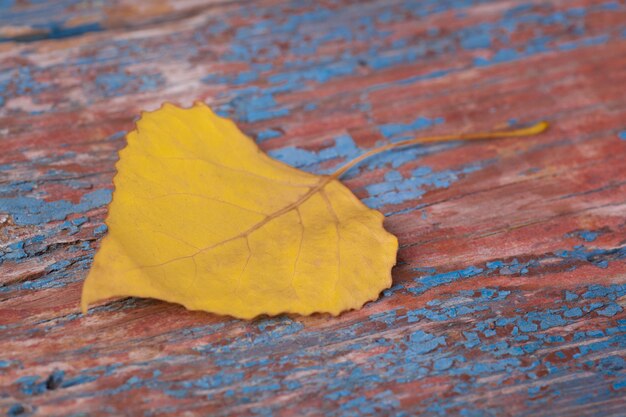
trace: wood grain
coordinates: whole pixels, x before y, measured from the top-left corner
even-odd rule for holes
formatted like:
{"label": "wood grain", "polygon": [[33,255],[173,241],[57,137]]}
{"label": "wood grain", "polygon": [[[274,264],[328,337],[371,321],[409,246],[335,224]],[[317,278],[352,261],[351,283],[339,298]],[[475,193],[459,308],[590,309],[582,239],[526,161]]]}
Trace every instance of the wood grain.
{"label": "wood grain", "polygon": [[[414,1],[410,0],[255,2],[225,1],[77,2],[0,2],[0,412],[10,416],[228,415],[559,416],[624,416],[626,381],[626,5],[612,1]],[[154,300],[126,299],[100,305],[86,317],[79,313],[80,288],[102,236],[117,155],[141,110],[154,110],[167,100],[187,107],[199,99],[232,119],[274,157],[313,173],[327,173],[373,146],[416,136],[475,131],[549,120],[550,132],[533,138],[418,146],[381,155],[352,170],[344,181],[365,203],[386,213],[385,227],[399,237],[401,246],[392,286],[379,300],[338,318],[285,316],[244,321],[197,312]]]}

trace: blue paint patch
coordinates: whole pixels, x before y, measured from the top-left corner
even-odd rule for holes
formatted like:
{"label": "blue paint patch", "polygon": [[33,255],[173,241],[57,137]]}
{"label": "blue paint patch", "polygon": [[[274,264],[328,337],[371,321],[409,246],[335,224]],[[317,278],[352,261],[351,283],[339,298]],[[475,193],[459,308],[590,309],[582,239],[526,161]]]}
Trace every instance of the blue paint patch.
{"label": "blue paint patch", "polygon": [[119,131],[107,137],[106,140],[114,141],[125,137],[126,133],[125,131]]}
{"label": "blue paint patch", "polygon": [[577,245],[570,251],[566,250],[562,250],[555,252],[555,255],[566,260],[576,260],[588,262],[600,268],[607,268],[609,259],[622,259],[626,258],[626,247],[620,247],[612,249],[588,249],[583,245]]}
{"label": "blue paint patch", "polygon": [[567,323],[561,316],[556,314],[547,313],[542,316],[540,322],[541,329],[544,330],[554,327],[567,325]]}
{"label": "blue paint patch", "polygon": [[445,273],[430,275],[414,279],[415,282],[421,286],[407,289],[412,293],[418,295],[423,293],[431,288],[476,276],[482,273],[484,269],[471,266],[470,267]]}
{"label": "blue paint patch", "polygon": [[450,368],[454,363],[454,359],[449,357],[443,357],[445,358],[440,358],[435,361],[433,365],[433,369],[437,371],[444,371]]}
{"label": "blue paint patch", "polygon": [[27,96],[36,95],[44,92],[52,86],[48,83],[37,81],[37,67],[20,66],[13,69],[0,72],[0,105],[1,107],[9,96],[9,92],[13,90],[12,96]]}
{"label": "blue paint patch", "polygon": [[604,286],[595,284],[587,287],[587,291],[582,294],[582,298],[587,299],[603,298],[607,298],[612,301],[617,299],[626,295],[626,284],[615,284],[608,286]]}
{"label": "blue paint patch", "polygon": [[27,376],[24,376],[15,381],[20,385],[22,394],[30,396],[40,394],[46,391],[46,385],[45,381],[40,381],[40,377],[36,375],[31,375]]}
{"label": "blue paint patch", "polygon": [[480,339],[477,333],[469,331],[464,331],[463,334],[466,339],[467,340],[463,343],[466,348],[470,349],[477,346],[481,343]]}
{"label": "blue paint patch", "polygon": [[564,312],[563,316],[567,318],[578,318],[582,316],[584,314],[583,313],[580,307],[573,307],[575,308],[568,309],[568,310]]}
{"label": "blue paint patch", "polygon": [[25,407],[21,404],[17,403],[18,404],[12,404],[9,408],[7,412],[7,416],[12,417],[22,416],[25,415],[26,411]]}
{"label": "blue paint patch", "polygon": [[111,191],[107,189],[101,189],[84,195],[78,204],[74,204],[66,200],[61,200],[50,202],[30,197],[0,198],[0,211],[10,214],[17,225],[41,225],[56,220],[62,220],[71,214],[78,213],[83,213],[98,207],[106,206],[111,200]]}
{"label": "blue paint patch", "polygon": [[599,310],[596,311],[597,314],[608,317],[612,317],[616,314],[624,310],[623,309],[620,305],[619,305],[615,303],[610,303],[606,308]]}
{"label": "blue paint patch", "polygon": [[208,375],[192,381],[186,381],[181,383],[181,387],[188,388],[214,389],[233,385],[242,382],[245,377],[245,372],[218,372],[212,375]]}
{"label": "blue paint patch", "polygon": [[422,196],[430,189],[436,189],[447,188],[452,184],[460,179],[464,175],[478,171],[487,165],[492,161],[482,161],[457,169],[445,170],[434,172],[430,167],[424,166],[417,168],[411,172],[411,177],[371,184],[365,187],[371,197],[362,200],[369,207],[378,209],[386,205],[397,204],[418,199]]}
{"label": "blue paint patch", "polygon": [[106,224],[102,224],[94,228],[93,234],[97,236],[106,233],[108,230],[108,228]]}
{"label": "blue paint patch", "polygon": [[531,260],[526,262],[521,262],[517,259],[515,257],[512,261],[506,262],[500,260],[492,261],[486,263],[486,267],[490,270],[496,272],[501,275],[524,275],[528,273],[530,268],[534,268],[540,265],[539,261],[535,260]]}
{"label": "blue paint patch", "polygon": [[460,42],[463,49],[469,50],[487,48],[491,47],[492,43],[492,40],[490,32],[491,28],[490,25],[484,24],[482,25],[475,26],[469,29],[461,30],[459,33]]}
{"label": "blue paint patch", "polygon": [[323,149],[318,152],[309,151],[294,147],[287,147],[276,150],[270,151],[269,155],[274,158],[293,166],[301,168],[319,164],[325,161],[343,158],[350,160],[363,153],[356,145],[351,137],[347,135],[336,137],[334,146]]}
{"label": "blue paint patch", "polygon": [[62,388],[66,388],[78,385],[86,384],[87,383],[92,382],[98,379],[98,376],[94,375],[80,375],[75,377],[66,379],[62,383]]}
{"label": "blue paint patch", "polygon": [[574,50],[581,47],[599,45],[607,43],[609,39],[609,35],[599,35],[601,36],[592,37],[570,42],[563,43],[558,46],[558,49],[562,51]]}
{"label": "blue paint patch", "polygon": [[281,131],[274,129],[267,129],[257,133],[256,138],[258,142],[260,142],[275,138],[280,137],[283,135]]}
{"label": "blue paint patch", "polygon": [[102,95],[106,97],[111,97],[129,94],[136,92],[141,92],[154,91],[164,84],[164,78],[159,73],[151,74],[142,74],[136,75],[120,70],[118,72],[106,73],[101,73],[97,75],[94,81],[96,86]]}
{"label": "blue paint patch", "polygon": [[394,139],[398,140],[398,136],[402,135],[403,138],[409,133],[419,130],[427,129],[436,125],[444,123],[444,119],[440,117],[439,118],[431,119],[424,117],[417,117],[415,120],[407,124],[402,124],[401,123],[380,125],[379,129],[382,135],[389,139]]}
{"label": "blue paint patch", "polygon": [[375,314],[369,316],[369,319],[375,322],[380,322],[384,323],[388,326],[392,325],[395,322],[396,318],[396,311],[394,310],[390,310],[392,311],[387,311]]}
{"label": "blue paint patch", "polygon": [[355,60],[348,60],[350,61],[323,63],[308,69],[300,69],[294,72],[283,72],[279,74],[272,75],[268,77],[268,81],[273,84],[292,85],[297,84],[301,84],[307,81],[313,81],[319,83],[325,83],[335,78],[352,74],[356,71],[357,64]]}
{"label": "blue paint patch", "polygon": [[84,33],[98,32],[103,30],[102,26],[96,22],[67,27],[61,23],[53,22],[45,25],[37,24],[33,25],[34,32],[25,35],[21,35],[10,37],[0,37],[0,42],[31,42],[48,39],[61,39],[83,35]]}
{"label": "blue paint patch", "polygon": [[289,109],[285,108],[276,108],[276,103],[273,96],[271,94],[259,95],[261,96],[243,97],[234,99],[231,104],[234,109],[236,117],[240,120],[246,122],[255,122],[286,116],[289,114]]}
{"label": "blue paint patch", "polygon": [[599,235],[599,233],[594,231],[583,230],[581,231],[576,231],[571,233],[567,233],[564,237],[576,237],[587,242],[592,242],[596,240]]}

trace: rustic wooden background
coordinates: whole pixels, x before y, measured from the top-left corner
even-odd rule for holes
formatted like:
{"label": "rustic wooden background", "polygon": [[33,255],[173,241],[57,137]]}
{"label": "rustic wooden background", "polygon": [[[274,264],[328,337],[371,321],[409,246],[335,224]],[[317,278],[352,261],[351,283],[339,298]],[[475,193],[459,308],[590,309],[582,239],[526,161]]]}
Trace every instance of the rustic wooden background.
{"label": "rustic wooden background", "polygon": [[[624,416],[626,406],[626,3],[606,0],[506,1],[451,0],[281,1],[55,1],[4,0],[0,2],[0,412],[9,416],[231,415],[418,416]],[[244,321],[198,312],[154,300],[127,299],[100,305],[87,316],[79,314],[80,288],[102,235],[117,154],[140,111],[157,109],[164,100],[187,106],[200,99],[231,118],[274,157],[311,172],[323,173],[374,145],[430,133],[464,132],[549,120],[552,130],[538,137],[493,142],[440,144],[390,152],[355,169],[345,182],[365,203],[386,213],[386,227],[400,238],[400,247],[393,287],[363,309],[340,316],[282,317]]]}

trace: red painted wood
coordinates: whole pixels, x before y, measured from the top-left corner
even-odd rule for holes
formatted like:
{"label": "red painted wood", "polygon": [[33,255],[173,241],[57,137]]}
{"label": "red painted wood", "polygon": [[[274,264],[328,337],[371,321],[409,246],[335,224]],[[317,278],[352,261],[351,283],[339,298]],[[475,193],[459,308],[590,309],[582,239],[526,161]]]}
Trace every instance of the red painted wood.
{"label": "red painted wood", "polygon": [[[550,416],[623,415],[626,378],[624,298],[626,294],[626,7],[620,2],[578,0],[541,2],[481,1],[255,2],[183,2],[48,3],[8,2],[0,5],[0,409],[9,416],[124,415],[377,415]],[[385,225],[401,241],[392,289],[362,309],[334,318],[322,315],[234,320],[152,300],[126,299],[103,304],[85,317],[79,313],[80,288],[100,240],[118,152],[140,111],[158,108],[165,100],[187,106],[200,99],[231,118],[273,156],[312,172],[323,173],[362,151],[401,137],[486,130],[513,124],[525,125],[544,119],[552,123],[548,133],[530,138],[428,146],[396,151],[364,164],[344,181],[358,197],[387,215]]]}

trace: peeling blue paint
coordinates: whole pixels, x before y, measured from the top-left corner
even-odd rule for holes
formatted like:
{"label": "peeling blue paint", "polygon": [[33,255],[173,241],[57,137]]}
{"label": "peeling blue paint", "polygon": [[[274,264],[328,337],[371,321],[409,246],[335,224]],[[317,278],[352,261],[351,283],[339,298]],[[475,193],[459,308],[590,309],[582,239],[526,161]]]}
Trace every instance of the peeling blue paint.
{"label": "peeling blue paint", "polygon": [[75,204],[65,200],[60,200],[52,202],[48,202],[38,199],[30,197],[0,198],[0,212],[5,212],[11,215],[15,223],[19,225],[29,225],[44,224],[56,220],[63,220],[69,215],[75,213],[83,213],[95,208],[107,205],[111,200],[111,191],[107,189],[101,189],[84,195],[81,199],[79,203]]}
{"label": "peeling blue paint", "polygon": [[[198,326],[167,333],[169,344],[183,339],[197,343],[185,353],[101,369],[86,369],[62,375],[59,389],[75,387],[81,398],[107,397],[133,390],[149,390],[178,400],[228,402],[259,416],[279,415],[281,410],[265,401],[281,392],[305,387],[332,402],[328,416],[392,414],[402,417],[418,414],[478,416],[507,414],[503,404],[480,408],[467,399],[478,391],[505,384],[535,409],[566,393],[564,381],[596,375],[597,389],[579,398],[580,404],[598,403],[625,388],[623,352],[626,323],[619,301],[626,293],[623,285],[585,285],[554,288],[557,300],[547,300],[530,312],[518,308],[520,299],[528,296],[527,282],[541,287],[553,268],[576,270],[580,265],[596,265],[600,275],[626,258],[624,247],[604,249],[603,229],[569,232],[560,252],[496,259],[475,265],[451,265],[447,268],[416,267],[383,294],[400,300],[392,310],[379,312],[357,322],[348,317],[340,328],[324,329],[309,325],[310,321],[284,317],[258,319],[250,323],[227,319],[218,324]],[[251,24],[236,27],[210,16],[193,34],[194,44],[186,51],[168,51],[169,45],[149,45],[141,38],[129,40],[102,39],[93,55],[78,54],[58,69],[84,71],[83,66],[107,65],[107,73],[99,72],[95,82],[82,86],[95,98],[134,94],[162,87],[168,80],[128,69],[140,57],[151,63],[158,55],[174,63],[177,56],[200,57],[215,36],[235,36],[230,49],[214,51],[216,63],[229,61],[241,69],[235,72],[204,74],[202,81],[224,91],[215,97],[219,113],[263,127],[249,126],[259,142],[284,135],[272,122],[300,109],[314,111],[318,102],[298,103],[283,99],[282,93],[308,93],[332,81],[339,89],[345,76],[370,77],[379,69],[393,71],[408,63],[418,69],[399,79],[364,87],[356,110],[375,120],[376,109],[367,94],[390,87],[398,88],[457,74],[463,70],[497,65],[544,53],[593,47],[624,36],[625,32],[607,33],[591,24],[604,12],[624,9],[615,1],[556,11],[552,4],[507,4],[491,24],[473,24],[464,9],[482,2],[461,0],[400,2],[396,8],[354,4],[371,15],[352,21],[350,13],[329,5],[308,4],[300,16],[290,17],[285,5],[236,11]],[[81,232],[88,219],[80,214],[108,203],[111,195],[87,193],[79,203],[46,201],[34,181],[12,181],[0,186],[0,210],[13,216],[17,225],[43,226],[47,221],[64,221],[7,243],[0,250],[0,262],[19,263],[39,255],[55,235],[71,236]],[[359,169],[389,168],[383,178],[368,185],[366,201],[372,208],[418,200],[427,191],[449,187],[463,177],[490,165],[492,161],[440,170],[424,166],[407,170],[397,168],[458,144],[420,146],[389,153],[366,162]],[[92,257],[90,242],[107,231],[102,223],[82,242],[76,241],[67,250],[73,256],[48,262],[42,277],[1,287],[1,292],[51,288],[80,280]],[[364,152],[347,133],[336,137],[319,151],[297,148],[275,149],[272,156],[315,173],[326,173]],[[55,84],[48,69],[31,66],[26,70],[17,67],[0,74],[0,106],[15,97],[29,97],[34,103]],[[401,385],[430,380],[451,385],[446,398],[424,398],[416,408],[404,413],[398,409]],[[416,114],[413,120],[393,120],[393,114],[374,127],[389,141],[400,140],[445,121]],[[408,15],[423,17],[447,12],[461,23],[457,29],[430,27],[416,37],[394,32]],[[49,375],[26,375],[25,379],[15,383],[20,396],[39,395]],[[47,322],[37,319],[33,332],[60,331],[80,315],[74,312]],[[169,374],[170,366],[184,360],[192,366],[207,366],[206,375],[190,377]],[[466,281],[475,288],[483,277],[495,277],[506,286],[458,291],[451,284]],[[433,70],[430,63],[464,50],[469,63],[450,62]],[[98,307],[98,311],[116,312],[137,304],[135,299]],[[404,297],[422,297],[426,301],[418,308],[405,308]],[[77,190],[88,189],[90,182],[66,180],[62,184]],[[26,17],[3,11],[0,22],[18,22]],[[237,336],[207,337],[232,326]],[[80,347],[101,360],[98,345]],[[48,170],[42,180],[66,175],[59,170]],[[176,416],[182,409],[172,406],[158,410]],[[120,141],[126,132],[116,132],[105,140]],[[104,377],[114,379],[105,381],[113,389],[96,389]],[[16,164],[0,166],[1,172],[16,170]],[[574,239],[593,245],[568,247]],[[22,404],[13,404],[9,411],[19,415]],[[516,31],[528,33],[529,39],[517,40]],[[432,300],[427,291],[444,286],[435,296]],[[15,362],[9,358],[0,364],[3,370]],[[424,209],[417,203],[403,212]],[[338,55],[336,42],[347,44]],[[304,408],[301,414],[314,414],[315,410]],[[626,133],[618,132],[619,139],[626,140]]]}

